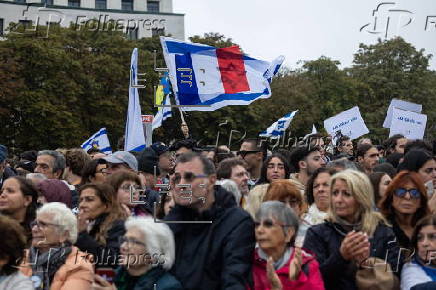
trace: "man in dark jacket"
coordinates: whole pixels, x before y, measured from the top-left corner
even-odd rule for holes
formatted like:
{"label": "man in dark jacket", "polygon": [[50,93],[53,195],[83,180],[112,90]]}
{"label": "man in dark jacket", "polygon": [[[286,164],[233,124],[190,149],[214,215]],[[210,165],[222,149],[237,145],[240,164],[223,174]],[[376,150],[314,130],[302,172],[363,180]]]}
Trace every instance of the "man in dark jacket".
{"label": "man in dark jacket", "polygon": [[254,224],[249,214],[237,206],[232,194],[218,186],[214,186],[216,180],[214,164],[208,159],[193,152],[182,154],[177,161],[174,175],[171,182],[173,196],[176,205],[165,218],[166,221],[174,233],[176,245],[176,256],[175,263],[171,271],[182,284],[185,289],[244,289],[252,285],[251,272],[252,256],[255,244],[254,229]]}

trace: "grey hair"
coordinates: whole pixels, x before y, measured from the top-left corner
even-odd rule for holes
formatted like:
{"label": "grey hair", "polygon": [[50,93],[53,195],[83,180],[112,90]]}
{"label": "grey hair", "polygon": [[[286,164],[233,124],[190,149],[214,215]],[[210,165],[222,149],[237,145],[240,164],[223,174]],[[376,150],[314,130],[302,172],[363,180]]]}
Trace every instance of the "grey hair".
{"label": "grey hair", "polygon": [[349,169],[357,171],[360,171],[355,162],[349,160],[345,157],[338,159],[329,162],[326,167],[329,168],[335,168],[339,167],[345,169],[343,170]]}
{"label": "grey hair", "polygon": [[52,150],[43,150],[38,152],[37,156],[48,155],[54,157],[53,172],[55,172],[59,170],[64,170],[66,166],[66,160],[64,156],[60,152]]}
{"label": "grey hair", "polygon": [[47,176],[41,173],[29,173],[27,174],[26,175],[26,179],[33,179],[42,180],[40,181],[47,179]]}
{"label": "grey hair", "polygon": [[152,217],[129,217],[125,223],[126,232],[131,229],[137,229],[142,233],[144,237],[143,241],[149,254],[153,256],[154,255],[160,255],[159,260],[163,259],[162,263],[154,263],[150,266],[155,267],[161,265],[164,269],[169,270],[174,263],[175,259],[175,243],[173,233],[167,225],[163,223],[156,223]]}
{"label": "grey hair", "polygon": [[223,179],[215,182],[216,185],[220,185],[222,187],[227,191],[228,191],[233,194],[233,195],[237,203],[239,206],[241,198],[241,194],[236,183],[233,180],[229,179]]}
{"label": "grey hair", "polygon": [[73,244],[76,242],[78,233],[77,224],[77,218],[72,212],[64,203],[56,202],[45,203],[40,209],[37,210],[37,215],[44,214],[48,214],[52,215],[52,219],[50,222],[59,226],[58,231],[59,232],[65,231],[68,232],[68,236],[67,240]]}
{"label": "grey hair", "polygon": [[299,220],[297,216],[294,211],[283,203],[279,201],[266,201],[261,204],[259,209],[255,215],[255,220],[260,221],[267,218],[272,218],[281,223],[285,225],[285,228],[288,227],[294,228],[295,232],[292,242],[292,244],[294,240],[299,227]]}
{"label": "grey hair", "polygon": [[192,161],[197,158],[199,159],[203,166],[204,175],[205,174],[209,176],[212,175],[216,173],[215,167],[213,163],[210,159],[199,154],[195,152],[188,152],[183,154],[178,158],[176,162],[176,166],[180,163],[186,163]]}

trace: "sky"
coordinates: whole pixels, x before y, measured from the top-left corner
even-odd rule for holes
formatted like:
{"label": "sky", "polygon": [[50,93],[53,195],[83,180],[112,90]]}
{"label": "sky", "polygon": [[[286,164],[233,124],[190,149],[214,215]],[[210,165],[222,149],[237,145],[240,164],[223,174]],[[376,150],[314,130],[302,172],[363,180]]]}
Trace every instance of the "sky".
{"label": "sky", "polygon": [[371,0],[307,0],[301,1],[287,0],[173,0],[173,13],[185,13],[185,38],[195,35],[202,35],[208,32],[218,32],[233,40],[250,56],[269,61],[280,55],[286,56],[285,65],[291,69],[301,66],[300,60],[314,60],[324,56],[341,61],[341,67],[348,67],[352,65],[353,56],[358,50],[360,43],[369,44],[375,44],[378,38],[389,39],[399,35],[418,49],[425,49],[425,53],[434,55],[430,62],[430,68],[436,71],[436,0],[375,1]]}

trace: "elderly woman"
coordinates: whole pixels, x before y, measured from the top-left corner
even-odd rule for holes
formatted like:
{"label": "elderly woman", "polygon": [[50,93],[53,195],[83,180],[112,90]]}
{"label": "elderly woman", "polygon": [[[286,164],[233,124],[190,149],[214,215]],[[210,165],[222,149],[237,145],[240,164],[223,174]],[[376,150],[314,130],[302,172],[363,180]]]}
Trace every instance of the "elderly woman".
{"label": "elderly woman", "polygon": [[[372,186],[367,176],[360,172],[352,170],[346,170],[332,175],[330,191],[331,193],[329,213],[326,222],[310,227],[307,232],[304,244],[305,248],[314,252],[319,263],[326,289],[357,289],[356,273],[359,267],[374,259],[368,259],[373,257],[385,260],[390,266],[393,271],[397,271],[397,261],[399,254],[399,248],[392,229],[386,225],[386,221],[381,214],[374,211],[374,199]],[[395,279],[392,274],[389,279],[393,284]],[[380,282],[376,279],[371,279],[375,283]]]}
{"label": "elderly woman", "polygon": [[253,267],[254,289],[324,289],[318,263],[313,256],[300,248],[294,248],[294,244],[295,236],[298,230],[299,221],[293,210],[280,201],[268,201],[261,204],[260,208],[255,216],[255,233],[257,242],[253,262]]}
{"label": "elderly woman", "polygon": [[0,194],[0,213],[8,216],[18,221],[25,231],[29,243],[31,239],[31,229],[30,224],[35,218],[37,203],[37,191],[31,181],[19,176],[11,177],[5,180],[2,186]]}
{"label": "elderly woman", "polygon": [[411,240],[414,229],[418,220],[427,215],[429,211],[427,204],[427,196],[423,182],[418,173],[407,171],[401,171],[392,181],[388,187],[384,196],[379,203],[379,208],[381,212],[392,225],[395,234],[398,242],[401,247],[412,251],[413,247]]}
{"label": "elderly woman", "polygon": [[93,265],[87,255],[72,245],[76,242],[77,234],[77,221],[75,216],[72,212],[64,203],[53,202],[44,205],[38,210],[36,219],[32,225],[32,245],[26,260],[20,268],[23,273],[27,276],[31,276],[35,289],[49,290],[66,289],[85,290],[90,289],[93,280],[94,272]]}
{"label": "elderly woman", "polygon": [[117,260],[117,256],[119,252],[119,237],[125,233],[124,222],[126,215],[115,198],[115,193],[110,185],[99,183],[91,183],[83,186],[80,190],[78,224],[79,235],[77,239],[76,246],[80,249],[94,255],[96,267],[116,267]]}
{"label": "elderly woman", "polygon": [[436,215],[430,215],[417,222],[412,238],[412,242],[415,249],[415,254],[411,261],[404,265],[401,275],[401,290],[408,290],[413,287],[414,290],[425,289],[436,289],[436,261],[435,257],[436,249]]}
{"label": "elderly woman", "polygon": [[132,289],[136,290],[143,289],[151,289],[172,290],[183,289],[179,281],[167,271],[172,267],[175,257],[175,247],[174,238],[172,232],[166,224],[160,223],[155,223],[153,218],[149,217],[130,217],[125,223],[126,231],[124,236],[120,237],[121,249],[120,253],[122,266],[117,269],[114,281],[116,288],[97,275],[94,285],[94,289],[119,289],[117,290]]}
{"label": "elderly woman", "polygon": [[27,241],[22,228],[17,221],[4,215],[0,215],[0,227],[3,241],[0,244],[0,289],[5,290],[19,289],[22,290],[33,290],[34,288],[30,279],[22,274],[18,269],[19,263],[22,261]]}

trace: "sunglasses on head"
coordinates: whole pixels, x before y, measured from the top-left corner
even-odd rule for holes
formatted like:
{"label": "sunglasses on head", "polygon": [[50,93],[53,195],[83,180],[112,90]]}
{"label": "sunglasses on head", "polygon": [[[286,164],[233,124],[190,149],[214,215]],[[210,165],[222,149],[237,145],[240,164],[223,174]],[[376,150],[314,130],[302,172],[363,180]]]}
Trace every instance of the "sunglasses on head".
{"label": "sunglasses on head", "polygon": [[418,199],[421,197],[421,193],[418,189],[414,188],[410,189],[400,188],[396,188],[394,192],[396,196],[401,197],[399,198],[404,198],[408,192],[410,194],[411,198]]}

